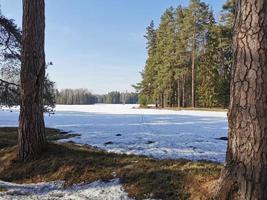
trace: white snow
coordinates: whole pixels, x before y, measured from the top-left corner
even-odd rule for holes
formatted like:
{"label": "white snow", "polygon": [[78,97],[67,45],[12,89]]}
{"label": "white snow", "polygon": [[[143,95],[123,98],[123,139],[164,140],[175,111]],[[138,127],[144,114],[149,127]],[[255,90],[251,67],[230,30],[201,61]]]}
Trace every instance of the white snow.
{"label": "white snow", "polygon": [[119,179],[114,179],[107,182],[99,181],[94,182],[89,184],[82,184],[76,185],[66,189],[62,189],[63,183],[62,181],[46,183],[30,184],[17,184],[0,181],[0,188],[4,188],[8,190],[5,192],[0,192],[0,200],[40,200],[38,199],[47,200],[55,200],[59,199],[66,200],[131,200],[123,189],[121,183],[120,185]]}
{"label": "white snow", "polygon": [[[180,111],[147,109],[137,109],[138,105],[120,105],[99,104],[95,105],[56,105],[56,114],[50,116],[46,115],[46,126],[52,127],[81,134],[81,136],[69,139],[75,142],[83,144],[88,144],[113,152],[131,154],[140,154],[149,156],[160,159],[164,159],[169,158],[173,159],[182,158],[197,160],[205,159],[224,163],[227,141],[219,140],[217,138],[226,137],[228,128],[226,112],[194,111],[184,110]],[[0,112],[0,126],[18,126],[18,107],[11,112],[7,110]]]}
{"label": "white snow", "polygon": [[184,115],[201,116],[205,116],[226,117],[226,112],[220,112],[200,111],[184,110],[178,111],[161,109],[140,109],[138,104],[127,104],[123,105],[119,104],[97,104],[93,105],[57,105],[56,107],[56,111],[80,112],[94,113],[101,114],[117,114],[117,115],[121,114],[134,115],[138,114],[151,115]]}

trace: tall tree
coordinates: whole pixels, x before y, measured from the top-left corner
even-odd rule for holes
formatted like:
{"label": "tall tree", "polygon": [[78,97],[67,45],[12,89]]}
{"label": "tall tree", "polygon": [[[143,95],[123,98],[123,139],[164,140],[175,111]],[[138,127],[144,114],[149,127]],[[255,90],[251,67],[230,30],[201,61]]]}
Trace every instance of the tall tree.
{"label": "tall tree", "polygon": [[197,77],[196,75],[197,81],[197,85],[196,90],[198,106],[205,107],[215,107],[219,105],[218,99],[219,93],[219,85],[218,81],[220,80],[219,71],[219,56],[218,52],[219,44],[219,37],[217,27],[215,24],[215,21],[213,17],[213,13],[211,11],[210,16],[210,23],[208,27],[208,30],[205,37],[206,43],[204,47],[206,52],[199,56],[198,60]]}
{"label": "tall tree", "polygon": [[183,29],[185,32],[187,36],[188,46],[190,47],[191,53],[191,86],[191,106],[195,108],[196,96],[195,98],[196,88],[196,59],[200,51],[203,50],[203,44],[206,40],[204,38],[207,30],[207,26],[209,23],[209,9],[208,5],[203,2],[199,0],[190,0],[190,4],[188,8],[186,9]]}
{"label": "tall tree", "polygon": [[220,64],[220,69],[219,67],[220,75],[220,79],[218,80],[218,84],[220,88],[219,91],[218,101],[220,105],[223,105],[223,107],[228,107],[230,99],[230,86],[231,72],[233,57],[232,46],[233,30],[235,14],[235,8],[236,0],[227,0],[223,7],[223,11],[222,12],[220,21],[218,26],[217,27],[219,34],[219,46],[217,54],[219,54],[219,58],[218,60]]}
{"label": "tall tree", "polygon": [[174,66],[176,58],[175,55],[175,28],[174,13],[174,9],[170,6],[164,13],[161,18],[161,22],[157,31],[157,57],[159,62],[157,64],[157,78],[156,82],[157,86],[157,92],[161,97],[161,106],[163,107],[166,105],[173,106],[174,100],[174,95],[175,79],[174,81],[175,70]]}
{"label": "tall tree", "polygon": [[45,5],[44,0],[23,0],[23,23],[22,32],[21,75],[21,101],[18,136],[18,158],[22,161],[30,160],[36,158],[46,147],[47,142],[46,141],[43,111],[43,94],[45,74],[45,54],[44,50],[45,28]]}
{"label": "tall tree", "polygon": [[149,26],[148,26],[146,30],[147,30],[145,37],[147,40],[147,44],[148,58],[147,58],[145,67],[143,75],[142,86],[142,95],[148,100],[153,98],[155,94],[154,88],[156,87],[155,84],[155,78],[157,77],[156,56],[156,32],[153,21],[152,20]]}
{"label": "tall tree", "polygon": [[216,198],[222,200],[228,199],[249,200],[263,200],[267,199],[267,129],[267,116],[266,112],[267,108],[266,100],[267,92],[267,1],[263,0],[239,0],[236,7],[237,11],[235,22],[233,45],[234,53],[233,76],[231,84],[231,93],[230,108],[228,117],[229,121],[229,139],[226,160],[226,165],[222,172],[220,183]]}
{"label": "tall tree", "polygon": [[184,14],[184,10],[182,6],[178,6],[175,12],[175,49],[174,53],[175,57],[175,77],[177,84],[177,106],[180,108],[183,103],[184,105],[185,96],[184,92],[185,88],[185,76],[187,76],[188,75],[190,59],[190,56],[187,50],[186,45],[187,45],[186,40],[186,35],[184,34],[183,27]]}

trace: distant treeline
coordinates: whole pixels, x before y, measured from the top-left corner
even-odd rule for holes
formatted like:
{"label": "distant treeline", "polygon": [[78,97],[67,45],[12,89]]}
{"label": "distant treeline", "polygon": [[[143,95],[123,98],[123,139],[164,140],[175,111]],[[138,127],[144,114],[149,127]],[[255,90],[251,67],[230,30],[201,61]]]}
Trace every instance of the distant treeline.
{"label": "distant treeline", "polygon": [[130,93],[126,92],[122,93],[117,91],[112,91],[105,95],[97,95],[98,104],[99,103],[116,104],[137,104],[138,102],[138,94],[136,93]]}
{"label": "distant treeline", "polygon": [[109,92],[108,94],[100,95],[95,95],[91,93],[88,89],[62,89],[61,91],[57,91],[56,94],[56,104],[60,104],[79,105],[83,105],[99,103],[116,104],[137,104],[138,102],[138,94],[136,93],[121,92],[115,91]]}

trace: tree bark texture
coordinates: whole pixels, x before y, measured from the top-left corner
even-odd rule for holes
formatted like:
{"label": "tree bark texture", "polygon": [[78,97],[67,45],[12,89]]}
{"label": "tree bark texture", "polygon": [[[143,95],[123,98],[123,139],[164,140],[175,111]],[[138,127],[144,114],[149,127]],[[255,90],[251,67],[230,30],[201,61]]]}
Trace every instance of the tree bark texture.
{"label": "tree bark texture", "polygon": [[21,99],[19,123],[18,138],[18,157],[21,161],[25,161],[37,158],[40,153],[46,148],[46,141],[43,111],[43,92],[45,72],[45,57],[44,48],[45,26],[45,9],[44,0],[23,0],[23,17],[22,40],[22,53],[21,76]]}
{"label": "tree bark texture", "polygon": [[229,128],[229,139],[226,160],[226,165],[221,174],[219,185],[215,199],[224,200],[266,200],[267,198],[267,0],[238,0],[236,17],[234,31],[233,46],[234,54],[233,75],[231,85],[231,92],[230,109],[228,114]]}

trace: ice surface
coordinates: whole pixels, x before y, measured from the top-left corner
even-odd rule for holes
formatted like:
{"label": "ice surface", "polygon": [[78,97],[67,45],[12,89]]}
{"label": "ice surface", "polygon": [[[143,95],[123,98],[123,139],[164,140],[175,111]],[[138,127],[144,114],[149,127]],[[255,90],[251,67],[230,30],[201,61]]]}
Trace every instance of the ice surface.
{"label": "ice surface", "polygon": [[[191,111],[185,110],[179,111],[148,109],[135,109],[136,105],[120,105],[98,104],[96,105],[58,105],[56,114],[50,116],[46,115],[46,126],[82,134],[81,137],[71,138],[70,140],[83,144],[89,144],[112,152],[132,154],[140,154],[162,159],[169,158],[173,159],[182,158],[197,160],[205,159],[224,163],[227,141],[217,139],[221,137],[226,137],[228,128],[227,121],[226,112]],[[6,111],[0,111],[0,126],[18,126],[18,109],[14,109],[13,112]]]}

